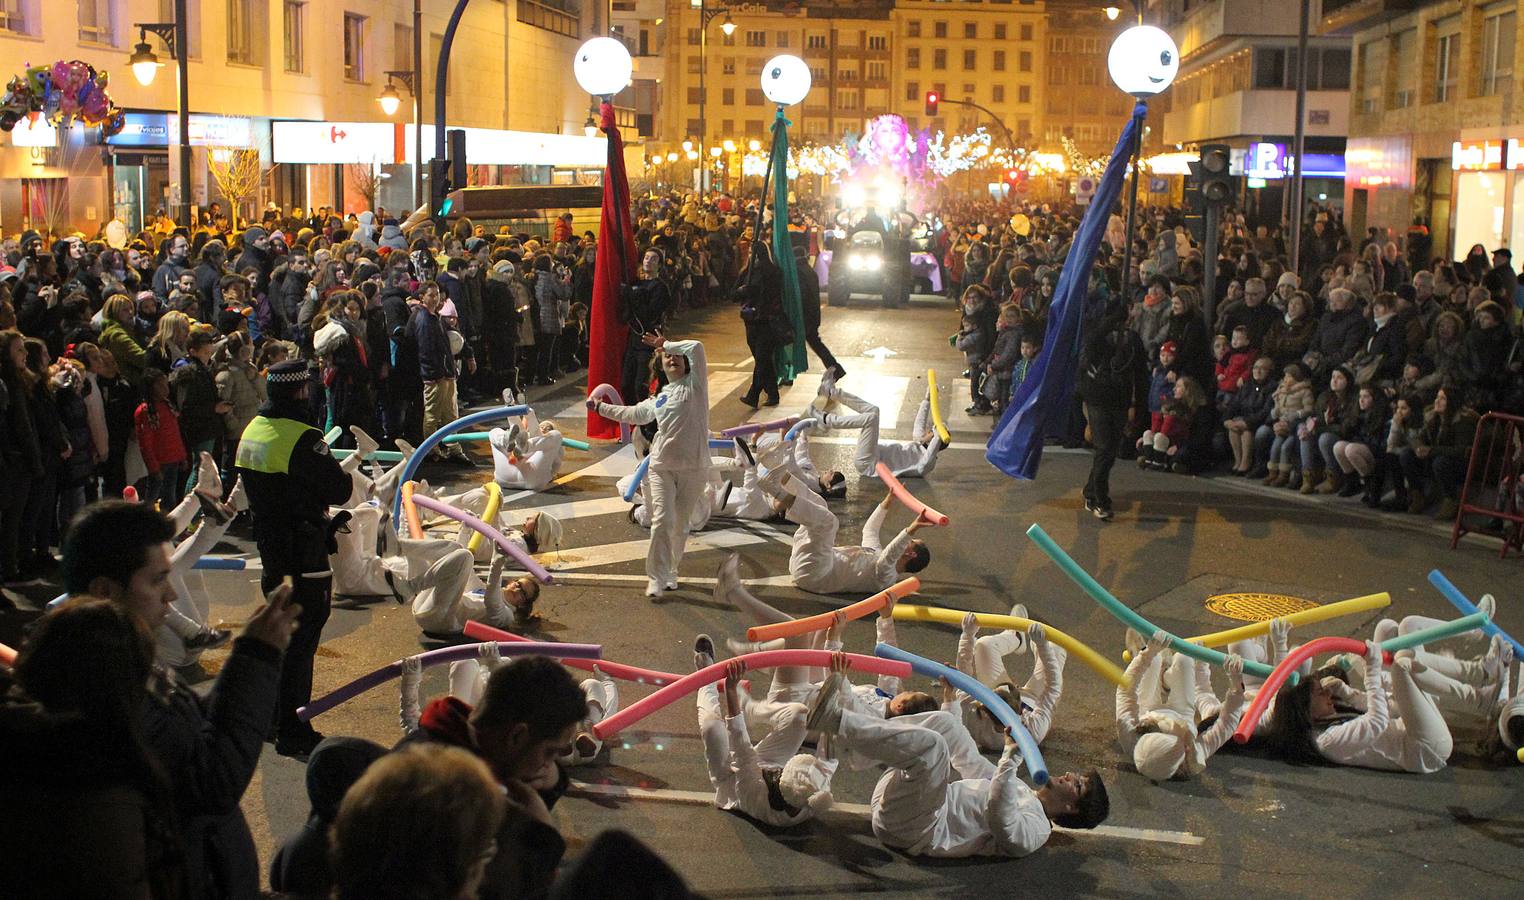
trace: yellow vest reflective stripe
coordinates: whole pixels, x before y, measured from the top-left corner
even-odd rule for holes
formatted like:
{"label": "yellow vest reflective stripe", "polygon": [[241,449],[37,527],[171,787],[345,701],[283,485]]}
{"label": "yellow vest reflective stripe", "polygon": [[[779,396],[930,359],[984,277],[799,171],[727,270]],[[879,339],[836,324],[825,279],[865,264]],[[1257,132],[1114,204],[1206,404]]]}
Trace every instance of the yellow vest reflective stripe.
{"label": "yellow vest reflective stripe", "polygon": [[284,474],[288,472],[291,454],[297,440],[306,432],[315,429],[305,423],[290,419],[256,416],[243,432],[236,453],[236,466],[253,471],[271,474]]}

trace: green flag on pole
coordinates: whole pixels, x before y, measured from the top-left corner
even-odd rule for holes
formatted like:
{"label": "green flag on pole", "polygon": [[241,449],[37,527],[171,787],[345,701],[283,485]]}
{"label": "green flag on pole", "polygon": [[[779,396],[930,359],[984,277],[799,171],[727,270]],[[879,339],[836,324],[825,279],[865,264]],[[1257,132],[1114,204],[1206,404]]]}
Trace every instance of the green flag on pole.
{"label": "green flag on pole", "polygon": [[779,347],[775,354],[779,380],[793,381],[797,374],[806,370],[808,362],[799,283],[788,226],[788,195],[789,191],[787,171],[788,149],[787,126],[791,123],[784,117],[784,108],[780,105],[772,129],[773,138],[771,156],[774,213],[772,239],[773,256],[782,273],[783,296],[782,303],[795,337],[793,343]]}

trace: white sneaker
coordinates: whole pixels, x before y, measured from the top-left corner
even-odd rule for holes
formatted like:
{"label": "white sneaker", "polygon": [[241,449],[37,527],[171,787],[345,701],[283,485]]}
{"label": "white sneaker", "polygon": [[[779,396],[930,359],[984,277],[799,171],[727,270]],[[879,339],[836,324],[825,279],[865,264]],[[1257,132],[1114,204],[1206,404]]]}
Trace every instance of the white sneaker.
{"label": "white sneaker", "polygon": [[653,599],[660,598],[664,592],[663,586],[660,581],[653,579],[648,581],[645,593],[645,597]]}

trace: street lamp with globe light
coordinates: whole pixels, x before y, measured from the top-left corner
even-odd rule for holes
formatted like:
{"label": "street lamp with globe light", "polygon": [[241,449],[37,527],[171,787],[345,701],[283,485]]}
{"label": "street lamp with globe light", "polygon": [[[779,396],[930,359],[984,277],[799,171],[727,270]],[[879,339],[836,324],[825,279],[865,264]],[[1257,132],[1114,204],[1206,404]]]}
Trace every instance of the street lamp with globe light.
{"label": "street lamp with globe light", "polygon": [[190,209],[191,157],[189,130],[188,73],[188,53],[189,45],[187,0],[173,0],[174,19],[170,22],[136,23],[140,33],[140,38],[128,60],[128,64],[140,85],[148,88],[154,80],[158,70],[163,64],[146,40],[147,33],[154,33],[164,44],[169,54],[177,62],[177,121],[179,133],[177,162],[178,166],[176,190],[179,196],[177,206],[179,224],[188,229],[193,226]]}
{"label": "street lamp with globe light", "polygon": [[[1126,29],[1113,41],[1108,54],[1108,73],[1118,88],[1137,99],[1140,104],[1146,104],[1147,98],[1157,95],[1169,87],[1178,72],[1179,62],[1178,48],[1168,33],[1156,27],[1139,24]],[[1138,184],[1142,175],[1139,160],[1142,129],[1138,127],[1131,151],[1132,178],[1130,183],[1126,227],[1126,238],[1121,275],[1124,294],[1128,289],[1135,233]]]}

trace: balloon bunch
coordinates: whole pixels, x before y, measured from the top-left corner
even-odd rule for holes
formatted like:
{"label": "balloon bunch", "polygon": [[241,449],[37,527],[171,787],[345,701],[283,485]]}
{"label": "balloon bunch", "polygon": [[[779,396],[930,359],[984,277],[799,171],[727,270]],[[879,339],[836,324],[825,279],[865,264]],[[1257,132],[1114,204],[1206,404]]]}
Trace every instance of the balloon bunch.
{"label": "balloon bunch", "polygon": [[101,127],[103,136],[115,135],[125,126],[125,115],[113,102],[107,90],[109,75],[80,60],[60,60],[53,64],[28,67],[24,74],[12,78],[0,106],[0,130],[10,132],[24,115],[34,121],[41,114],[54,126],[65,126],[77,119],[88,125]]}

